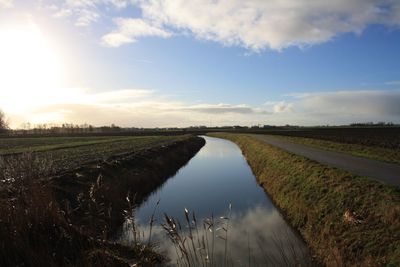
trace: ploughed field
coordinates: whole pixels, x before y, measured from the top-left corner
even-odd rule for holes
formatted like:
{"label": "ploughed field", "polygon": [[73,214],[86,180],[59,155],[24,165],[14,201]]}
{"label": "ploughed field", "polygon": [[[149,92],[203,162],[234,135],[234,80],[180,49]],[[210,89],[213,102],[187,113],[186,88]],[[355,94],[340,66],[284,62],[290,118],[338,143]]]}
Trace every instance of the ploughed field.
{"label": "ploughed field", "polygon": [[0,138],[0,156],[10,156],[23,153],[33,153],[42,158],[51,158],[54,166],[57,170],[74,169],[86,163],[99,160],[104,160],[112,156],[135,152],[160,146],[169,144],[173,142],[188,138],[188,136],[103,136],[99,137],[46,137],[24,138]]}
{"label": "ploughed field", "polygon": [[305,128],[301,130],[282,130],[256,131],[253,133],[262,134],[273,135],[283,140],[308,146],[314,147],[319,149],[332,151],[349,154],[354,156],[367,158],[390,163],[400,164],[400,127],[392,127],[356,128]]}
{"label": "ploughed field", "polygon": [[265,134],[274,134],[287,136],[300,137],[324,140],[342,143],[363,145],[365,146],[380,147],[390,149],[400,149],[400,127],[382,127],[360,128],[350,127],[348,128],[311,128],[303,130],[281,131],[266,131]]}

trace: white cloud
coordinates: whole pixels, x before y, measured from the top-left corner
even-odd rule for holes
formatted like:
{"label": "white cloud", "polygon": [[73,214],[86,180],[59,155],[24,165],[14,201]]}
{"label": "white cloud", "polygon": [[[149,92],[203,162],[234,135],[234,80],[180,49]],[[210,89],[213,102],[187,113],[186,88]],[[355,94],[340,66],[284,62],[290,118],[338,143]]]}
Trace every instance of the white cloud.
{"label": "white cloud", "polygon": [[119,8],[123,8],[127,7],[130,3],[130,1],[128,0],[104,0],[106,4],[107,3],[112,4],[114,7]]}
{"label": "white cloud", "polygon": [[151,90],[137,89],[124,89],[122,90],[114,91],[110,91],[93,94],[90,102],[97,103],[127,103],[135,101],[139,99],[147,98],[151,97],[154,93],[155,92]]}
{"label": "white cloud", "polygon": [[300,46],[316,44],[325,42],[342,33],[351,32],[358,34],[362,32],[364,28],[370,24],[400,25],[400,1],[390,0],[332,0],[328,1],[312,0],[296,0],[292,1],[270,0],[252,0],[246,1],[238,0],[133,0],[133,3],[142,9],[143,19],[149,22],[154,22],[169,27],[174,27],[176,31],[193,33],[197,38],[217,41],[227,45],[239,45],[256,51],[268,48],[277,50],[291,46]]}
{"label": "white cloud", "polygon": [[0,0],[0,8],[9,8],[13,7],[13,0]]}
{"label": "white cloud", "polygon": [[54,17],[59,18],[66,18],[71,16],[72,14],[73,16],[73,11],[70,9],[65,8],[63,9],[58,9],[58,7],[56,7],[56,11],[57,10],[53,15]]}
{"label": "white cloud", "polygon": [[289,103],[284,101],[268,101],[263,105],[273,110],[271,111],[274,113],[279,113],[288,112],[292,112],[293,110],[293,103]]}
{"label": "white cloud", "polygon": [[23,122],[40,123],[56,123],[69,122],[81,124],[85,122],[96,125],[109,125],[113,123],[122,126],[149,127],[181,127],[195,125],[246,125],[250,126],[259,124],[280,125],[290,124],[301,125],[349,124],[354,122],[389,121],[400,124],[400,90],[393,90],[321,92],[293,94],[289,95],[290,100],[269,102],[259,106],[255,105],[221,103],[217,104],[209,103],[194,104],[177,101],[152,90],[134,89],[117,90],[98,93],[91,93],[87,90],[69,90],[55,92],[47,103],[35,104],[30,106],[26,106],[24,110],[12,111],[7,109],[6,103],[14,103],[13,98],[0,99],[0,104],[10,119],[13,127],[19,127]]}
{"label": "white cloud", "polygon": [[[213,0],[69,0],[60,0],[54,15],[58,17],[72,17],[77,26],[87,26],[103,18],[116,17],[110,10],[121,10],[133,5],[141,9],[141,17],[121,18],[116,20],[124,20],[126,24],[137,24],[129,27],[139,27],[148,29],[137,34],[122,32],[120,23],[116,23],[116,29],[104,35],[103,40],[110,46],[118,46],[123,44],[135,42],[139,37],[152,36],[169,37],[171,33],[192,35],[200,39],[217,41],[225,45],[241,46],[253,51],[260,51],[266,49],[280,50],[292,46],[302,47],[326,42],[339,35],[345,33],[361,34],[368,25],[375,24],[380,24],[392,27],[400,27],[400,0],[331,0],[327,1],[315,0]],[[2,2],[11,4],[11,0],[0,0],[0,7]]]}
{"label": "white cloud", "polygon": [[94,0],[65,0],[65,4],[68,6],[73,7],[77,7],[81,8],[84,7],[94,7],[98,1]]}
{"label": "white cloud", "polygon": [[358,91],[353,91],[322,92],[304,93],[298,93],[289,95],[292,106],[292,112],[288,113],[274,114],[277,115],[270,118],[270,124],[279,124],[318,125],[331,124],[329,125],[346,124],[357,122],[367,122],[390,121],[396,123],[400,123],[400,90],[382,90]]}
{"label": "white cloud", "polygon": [[341,116],[358,117],[367,117],[398,116],[400,119],[400,91],[396,90],[392,91],[369,91],[342,91],[318,93],[312,93],[292,94],[297,100],[297,104],[304,112],[318,114],[325,114]]}
{"label": "white cloud", "polygon": [[[59,18],[63,18],[72,17],[76,26],[88,26],[97,21],[103,16],[101,10],[103,7],[106,13],[110,7],[117,9],[121,9],[125,8],[130,4],[130,0],[62,0],[59,5],[52,4],[55,9],[53,16]],[[42,3],[47,7],[46,3]],[[7,1],[5,0],[0,0],[1,1]]]}
{"label": "white cloud", "polygon": [[96,22],[100,16],[96,11],[93,11],[88,9],[84,9],[80,11],[75,23],[76,26],[87,26],[94,22]]}
{"label": "white cloud", "polygon": [[220,103],[221,104],[202,104],[194,105],[183,108],[183,110],[198,112],[202,113],[215,114],[224,114],[228,113],[245,114],[257,114],[257,113],[261,114],[264,112],[261,110],[259,110],[250,106],[246,105],[236,105]]}
{"label": "white cloud", "polygon": [[64,3],[69,6],[74,7],[83,7],[85,8],[90,7],[94,7],[100,5],[110,5],[117,8],[122,8],[127,7],[130,2],[130,0],[64,0]]}
{"label": "white cloud", "polygon": [[156,36],[166,38],[171,36],[170,32],[159,27],[155,25],[152,25],[145,21],[141,19],[125,18],[117,18],[113,22],[118,26],[116,30],[103,36],[102,41],[104,45],[112,47],[116,47],[120,46],[124,44],[135,42],[139,37],[150,36]]}
{"label": "white cloud", "polygon": [[264,113],[259,108],[246,105],[220,104],[192,104],[171,100],[152,90],[134,89],[117,90],[92,94],[89,90],[67,89],[55,92],[48,103],[35,104],[27,107],[23,110],[11,112],[4,103],[13,102],[13,98],[0,99],[0,106],[5,107],[5,111],[11,118],[12,127],[19,127],[23,122],[40,123],[60,123],[65,122],[82,123],[86,122],[96,125],[108,125],[112,123],[123,126],[154,127],[188,126],[193,125],[209,125],[210,121],[215,125],[244,123],[256,124],[263,120]]}

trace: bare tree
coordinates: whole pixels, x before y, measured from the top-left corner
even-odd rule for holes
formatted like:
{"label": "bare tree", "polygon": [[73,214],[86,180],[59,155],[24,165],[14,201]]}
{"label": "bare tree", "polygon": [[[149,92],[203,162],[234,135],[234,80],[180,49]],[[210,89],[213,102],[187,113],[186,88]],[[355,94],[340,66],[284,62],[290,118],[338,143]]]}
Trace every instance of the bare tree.
{"label": "bare tree", "polygon": [[8,123],[6,119],[5,114],[1,109],[0,111],[0,132],[3,132],[9,129]]}

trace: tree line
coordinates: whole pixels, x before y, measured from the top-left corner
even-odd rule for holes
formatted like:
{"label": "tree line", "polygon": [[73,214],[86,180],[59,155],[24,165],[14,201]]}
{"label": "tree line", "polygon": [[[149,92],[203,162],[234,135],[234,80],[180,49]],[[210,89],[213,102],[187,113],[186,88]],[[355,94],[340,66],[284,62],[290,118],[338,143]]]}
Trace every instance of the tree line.
{"label": "tree line", "polygon": [[1,109],[0,111],[0,134],[1,132],[5,132],[9,129],[9,125],[4,112]]}

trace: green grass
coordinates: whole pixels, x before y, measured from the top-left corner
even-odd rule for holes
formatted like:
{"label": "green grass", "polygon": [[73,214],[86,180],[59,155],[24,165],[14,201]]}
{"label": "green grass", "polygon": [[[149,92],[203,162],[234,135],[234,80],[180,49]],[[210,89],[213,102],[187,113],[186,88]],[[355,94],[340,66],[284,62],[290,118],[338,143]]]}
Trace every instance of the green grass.
{"label": "green grass", "polygon": [[110,143],[121,142],[125,142],[125,143],[133,141],[135,143],[139,141],[147,142],[149,140],[171,140],[177,138],[173,136],[139,136],[141,137],[133,136],[120,136],[118,137],[60,137],[26,138],[6,138],[0,139],[0,155],[14,154],[18,153],[29,152],[40,152],[59,149],[71,148],[92,145]]}
{"label": "green grass", "polygon": [[54,137],[32,138],[6,138],[0,139],[0,155],[18,154],[28,152],[33,152],[39,156],[47,157],[51,157],[58,169],[69,169],[78,167],[82,164],[98,160],[104,160],[111,156],[119,154],[147,149],[157,146],[188,138],[187,134],[182,136],[138,136],[106,137]]}
{"label": "green grass", "polygon": [[99,137],[45,137],[23,138],[0,138],[0,155],[18,153],[30,151],[46,150],[55,148],[51,146],[59,147],[66,146],[73,143],[80,144],[87,142],[94,142],[108,140],[120,138],[127,138],[125,137],[112,137],[103,136]]}
{"label": "green grass", "polygon": [[[327,266],[400,266],[400,190],[365,178],[353,175],[345,171],[323,165],[300,156],[289,153],[246,135],[230,134],[213,134],[212,136],[229,139],[239,145],[258,180],[276,204],[280,208],[291,225],[299,230],[315,255]],[[350,218],[355,218],[355,222],[351,222],[346,216],[347,212],[351,214]]]}
{"label": "green grass", "polygon": [[386,162],[400,164],[400,149],[392,149],[374,146],[367,146],[358,144],[354,144],[342,143],[330,141],[311,138],[300,137],[286,136],[275,135],[272,137],[280,138],[292,142],[302,144],[313,147],[325,150],[345,153],[356,156],[363,157]]}

